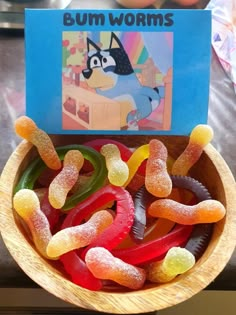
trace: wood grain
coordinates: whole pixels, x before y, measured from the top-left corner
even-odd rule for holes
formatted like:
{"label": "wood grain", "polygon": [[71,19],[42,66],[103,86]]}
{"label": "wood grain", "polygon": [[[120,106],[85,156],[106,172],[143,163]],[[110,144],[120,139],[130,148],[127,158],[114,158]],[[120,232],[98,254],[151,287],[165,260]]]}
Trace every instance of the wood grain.
{"label": "wood grain", "polygon": [[[29,143],[23,141],[12,154],[5,166],[0,179],[0,228],[3,239],[12,256],[27,275],[40,286],[52,294],[65,301],[85,309],[113,313],[119,313],[124,314],[149,312],[159,310],[180,303],[191,297],[209,285],[224,268],[229,260],[234,250],[236,242],[236,203],[235,190],[236,186],[234,178],[224,160],[212,145],[208,145],[199,161],[191,171],[191,175],[200,180],[206,185],[213,196],[224,204],[227,210],[227,216],[215,225],[214,231],[211,242],[202,257],[192,269],[184,275],[180,276],[170,283],[161,285],[148,285],[141,290],[132,292],[126,290],[93,292],[82,288],[72,283],[62,271],[57,267],[56,263],[47,261],[41,257],[23,231],[15,216],[12,206],[13,188],[23,170],[29,161],[36,153]],[[164,142],[170,154],[175,158],[182,152],[189,138],[183,137],[163,136],[158,138]],[[96,136],[80,136],[53,136],[52,138],[55,144],[81,143]],[[145,136],[129,137],[114,136],[112,137],[134,147],[147,142],[152,138]]]}

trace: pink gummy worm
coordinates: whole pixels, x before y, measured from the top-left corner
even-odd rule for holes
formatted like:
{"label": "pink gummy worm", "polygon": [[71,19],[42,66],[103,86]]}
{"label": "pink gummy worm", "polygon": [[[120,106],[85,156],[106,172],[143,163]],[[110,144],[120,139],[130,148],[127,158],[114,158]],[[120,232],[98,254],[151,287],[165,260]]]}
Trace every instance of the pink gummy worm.
{"label": "pink gummy worm", "polygon": [[48,195],[50,204],[55,208],[58,209],[62,208],[66,200],[66,198],[69,192],[78,180],[79,172],[82,167],[84,162],[84,158],[81,152],[77,150],[69,150],[64,157],[64,161],[62,170],[58,173],[49,186],[49,193]]}

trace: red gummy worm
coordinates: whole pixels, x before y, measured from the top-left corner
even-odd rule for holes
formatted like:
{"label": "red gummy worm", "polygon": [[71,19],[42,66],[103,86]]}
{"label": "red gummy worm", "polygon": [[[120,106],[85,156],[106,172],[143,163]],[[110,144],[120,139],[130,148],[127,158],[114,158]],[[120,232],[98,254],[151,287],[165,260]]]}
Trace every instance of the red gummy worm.
{"label": "red gummy worm", "polygon": [[51,231],[53,231],[54,228],[59,221],[60,215],[60,210],[53,208],[49,202],[48,197],[48,189],[47,189],[45,194],[41,201],[41,210],[43,211],[47,218],[49,222]]}
{"label": "red gummy worm", "polygon": [[153,259],[157,260],[162,258],[165,253],[173,246],[180,246],[187,241],[191,233],[194,226],[176,225],[173,231],[164,236],[155,240],[151,241],[138,245],[123,249],[115,249],[111,251],[114,256],[130,264],[137,265],[148,262]]}
{"label": "red gummy worm", "polygon": [[60,259],[63,264],[66,271],[71,277],[73,282],[74,283],[79,285],[90,290],[96,291],[101,289],[102,287],[102,281],[93,276],[93,275],[87,267],[86,263],[82,260],[76,252],[77,251],[71,251],[61,256]]}
{"label": "red gummy worm", "polygon": [[111,185],[107,185],[94,193],[89,197],[74,208],[69,212],[62,225],[62,229],[72,226],[78,225],[89,215],[96,210],[107,204],[107,203],[116,200],[116,215],[113,223],[92,242],[88,249],[91,247],[98,246],[104,247],[109,250],[117,246],[126,236],[129,232],[133,223],[134,217],[134,206],[132,198],[130,194],[124,188]]}
{"label": "red gummy worm", "polygon": [[[96,150],[100,152],[100,150],[103,145],[110,144],[114,144],[119,148],[122,160],[126,162],[127,161],[128,161],[132,154],[133,153],[127,146],[120,142],[115,140],[109,139],[104,139],[100,138],[102,139],[97,139],[86,142],[84,145],[91,147]],[[146,159],[140,166],[138,170],[138,173],[141,175],[145,176],[146,166],[146,161],[147,163]]]}

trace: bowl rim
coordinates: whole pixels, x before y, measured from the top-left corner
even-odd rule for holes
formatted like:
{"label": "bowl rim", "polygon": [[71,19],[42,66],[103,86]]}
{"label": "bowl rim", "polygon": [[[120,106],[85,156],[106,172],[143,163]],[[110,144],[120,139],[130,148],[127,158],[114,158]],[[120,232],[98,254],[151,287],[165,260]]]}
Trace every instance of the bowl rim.
{"label": "bowl rim", "polygon": [[[214,159],[214,165],[219,174],[226,175],[220,178],[225,191],[225,197],[227,208],[227,214],[224,220],[217,225],[220,237],[215,241],[215,246],[211,251],[211,260],[205,259],[200,259],[190,271],[180,276],[171,282],[154,288],[146,288],[142,290],[122,293],[122,292],[91,291],[74,284],[69,280],[61,276],[60,271],[57,271],[39,255],[25,239],[24,235],[20,231],[16,225],[13,211],[9,211],[12,207],[12,197],[15,177],[22,162],[30,152],[33,146],[28,142],[23,140],[11,155],[6,163],[0,178],[0,197],[1,201],[0,220],[0,230],[4,242],[8,250],[13,258],[24,272],[36,283],[50,293],[65,301],[85,309],[118,314],[145,313],[160,310],[175,305],[188,299],[207,287],[225,267],[232,255],[236,244],[236,197],[235,190],[236,186],[234,178],[228,166],[218,151],[209,143],[204,150],[211,161]],[[9,179],[9,172],[11,176]]]}

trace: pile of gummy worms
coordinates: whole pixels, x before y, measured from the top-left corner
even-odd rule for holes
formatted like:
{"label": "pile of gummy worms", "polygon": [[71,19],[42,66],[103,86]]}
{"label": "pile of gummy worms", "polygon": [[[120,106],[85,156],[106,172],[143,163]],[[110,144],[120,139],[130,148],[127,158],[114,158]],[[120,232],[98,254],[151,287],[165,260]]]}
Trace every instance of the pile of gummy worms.
{"label": "pile of gummy worms", "polygon": [[188,145],[175,161],[169,155],[164,143],[157,139],[153,139],[133,150],[118,141],[105,138],[89,141],[81,145],[54,146],[50,138],[43,130],[39,129],[33,120],[26,116],[16,119],[15,128],[17,135],[32,143],[37,149],[39,156],[27,166],[15,188],[13,200],[13,207],[27,227],[28,233],[34,244],[36,249],[45,259],[58,260],[70,280],[79,286],[92,290],[98,290],[111,286],[120,286],[135,290],[141,289],[146,282],[157,283],[168,282],[191,269],[204,252],[210,240],[214,223],[222,219],[226,212],[225,208],[219,201],[212,199],[206,187],[201,183],[188,175],[191,168],[199,159],[205,147],[213,139],[213,130],[207,125],[197,125],[191,132]]}

